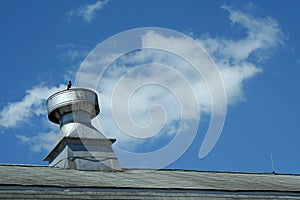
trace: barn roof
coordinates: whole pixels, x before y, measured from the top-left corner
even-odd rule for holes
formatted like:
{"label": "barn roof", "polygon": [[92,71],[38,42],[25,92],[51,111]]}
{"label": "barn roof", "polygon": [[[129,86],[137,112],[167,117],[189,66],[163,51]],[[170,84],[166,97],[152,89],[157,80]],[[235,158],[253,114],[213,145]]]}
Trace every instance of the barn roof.
{"label": "barn roof", "polygon": [[70,169],[64,169],[45,166],[25,165],[0,165],[0,196],[4,194],[21,194],[24,199],[24,191],[35,196],[46,191],[51,193],[51,195],[58,193],[58,198],[62,198],[61,193],[65,196],[80,192],[82,196],[82,192],[99,194],[104,192],[107,195],[111,193],[114,195],[125,193],[132,194],[133,190],[135,195],[128,198],[136,197],[140,194],[165,194],[172,195],[177,194],[176,197],[183,195],[183,199],[188,197],[185,195],[197,195],[210,195],[254,195],[263,195],[288,196],[292,198],[300,198],[300,175],[283,174],[249,173],[217,172],[174,170],[156,170],[130,169],[122,171],[82,171]]}

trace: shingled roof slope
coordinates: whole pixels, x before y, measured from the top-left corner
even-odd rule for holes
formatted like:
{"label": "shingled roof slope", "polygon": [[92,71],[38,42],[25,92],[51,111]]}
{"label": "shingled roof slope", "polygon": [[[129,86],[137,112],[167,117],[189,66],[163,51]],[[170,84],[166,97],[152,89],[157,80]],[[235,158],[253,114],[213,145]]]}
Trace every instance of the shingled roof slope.
{"label": "shingled roof slope", "polygon": [[114,172],[108,171],[83,171],[68,169],[63,169],[44,166],[14,165],[0,165],[0,198],[4,193],[9,196],[9,192],[25,190],[29,195],[31,191],[36,195],[40,193],[45,194],[41,191],[52,191],[51,196],[62,191],[66,195],[72,195],[78,192],[83,196],[82,192],[99,193],[104,192],[107,196],[113,195],[125,193],[132,196],[130,198],[136,197],[140,194],[146,193],[143,198],[150,194],[156,195],[169,194],[166,196],[180,197],[182,194],[185,199],[189,194],[192,198],[200,197],[196,195],[213,195],[217,194],[222,195],[253,195],[253,194],[265,196],[286,196],[295,199],[300,199],[300,175],[277,174],[255,173],[210,172],[198,171],[170,170],[149,170],[135,169]]}

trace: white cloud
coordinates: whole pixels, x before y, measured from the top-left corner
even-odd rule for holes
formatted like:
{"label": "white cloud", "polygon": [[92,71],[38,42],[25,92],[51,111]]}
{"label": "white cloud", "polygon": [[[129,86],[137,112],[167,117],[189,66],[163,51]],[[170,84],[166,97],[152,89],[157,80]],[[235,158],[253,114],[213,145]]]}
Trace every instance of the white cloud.
{"label": "white cloud", "polygon": [[232,105],[240,101],[245,99],[243,87],[245,81],[252,78],[253,77],[257,74],[261,72],[262,72],[262,70],[256,66],[252,64],[247,62],[243,62],[238,65],[232,66],[223,66],[220,70],[223,80],[226,92],[227,100],[228,105]]}
{"label": "white cloud", "polygon": [[[251,78],[262,71],[262,68],[258,65],[268,57],[271,50],[279,45],[284,43],[284,36],[276,20],[269,17],[261,18],[255,17],[249,14],[244,13],[238,10],[235,10],[227,6],[221,7],[229,12],[229,18],[231,21],[232,25],[239,25],[246,29],[246,37],[235,40],[226,38],[213,38],[206,35],[198,39],[198,42],[205,47],[213,58],[220,70],[225,86],[227,97],[227,103],[232,104],[244,99],[243,85],[246,80]],[[250,59],[252,57],[255,59]]]}
{"label": "white cloud", "polygon": [[64,60],[66,59],[72,61],[80,59],[80,60],[86,57],[89,52],[89,51],[84,49],[84,48],[79,46],[72,43],[68,43],[70,44],[58,44],[56,45],[60,53],[59,57]]}
{"label": "white cloud", "polygon": [[[99,78],[95,71],[110,58],[117,58],[117,54],[102,55],[101,59],[95,55],[95,60],[84,61],[82,65],[89,66],[79,75],[82,85],[94,86],[98,83],[100,87],[101,116],[99,118],[100,124],[93,120],[95,125],[108,137],[117,138],[117,142],[121,142],[129,151],[144,142],[126,135],[116,124],[110,110],[115,109],[127,112],[127,106],[123,107],[118,101],[127,94],[132,92],[132,86],[137,84],[162,81],[171,87],[165,88],[160,85],[151,85],[142,87],[136,90],[128,100],[131,120],[135,124],[140,134],[148,134],[162,129],[166,135],[172,135],[178,126],[178,120],[183,119],[192,120],[197,117],[194,113],[193,99],[190,95],[183,99],[184,105],[191,105],[186,107],[186,113],[181,117],[180,102],[177,98],[181,92],[187,92],[184,81],[188,81],[191,87],[195,91],[197,103],[200,108],[200,115],[211,113],[211,99],[205,83],[201,77],[188,63],[176,56],[157,51],[141,51],[121,57],[120,61],[111,65],[100,83],[97,82]],[[225,86],[227,103],[232,105],[245,99],[244,83],[262,71],[261,62],[269,56],[269,51],[283,42],[283,34],[277,22],[269,17],[265,18],[258,18],[234,9],[223,6],[225,10],[229,11],[229,17],[233,25],[239,25],[245,28],[247,35],[243,38],[213,38],[207,35],[195,39],[206,48],[216,63]],[[10,103],[0,111],[0,125],[4,127],[15,127],[21,122],[28,120],[33,115],[46,114],[46,110],[41,104],[49,95],[60,89],[65,89],[64,86],[49,88],[39,87],[28,90],[23,100],[19,102]],[[151,46],[151,43],[166,45],[175,51],[189,56],[195,63],[199,59],[195,49],[187,48],[186,39],[170,37],[154,32],[149,32],[141,38],[143,46]],[[33,146],[35,151],[49,148],[46,141],[54,140],[55,134],[51,130],[45,139],[38,133],[31,142],[27,136],[18,134],[17,138],[25,143]],[[95,4],[83,7],[70,15],[82,16],[87,22],[91,21],[96,11],[103,7],[103,2],[99,1]],[[146,61],[164,64],[173,68],[169,73],[165,67],[160,70],[154,67],[143,68],[127,67],[126,63],[142,63]],[[116,84],[123,77],[116,100],[113,106],[111,96]],[[125,130],[136,130],[128,123],[123,124]],[[170,90],[178,92],[178,96],[174,95]],[[151,139],[155,140],[160,135],[156,135]],[[162,122],[167,127],[161,127]],[[145,127],[148,129],[138,129]],[[185,79],[178,75],[182,75]],[[250,59],[252,57],[257,59]]]}
{"label": "white cloud", "polygon": [[23,143],[29,146],[31,151],[35,152],[39,152],[44,151],[49,152],[58,139],[58,132],[56,131],[51,131],[49,132],[43,133],[39,133],[33,136],[30,136],[30,137],[24,134],[21,135],[19,134],[16,135],[16,138]]}
{"label": "white cloud", "polygon": [[[143,143],[137,139],[134,143],[132,138],[124,133],[124,131],[128,133],[136,131],[140,135],[154,133],[160,130],[161,126],[161,122],[166,121],[163,125],[169,127],[169,130],[173,130],[179,119],[195,119],[195,115],[180,115],[180,107],[176,98],[171,92],[157,85],[147,86],[142,87],[133,93],[132,86],[152,81],[156,83],[160,80],[169,81],[174,91],[185,91],[180,77],[175,74],[160,70],[150,66],[147,68],[135,67],[146,61],[149,63],[161,63],[172,67],[178,72],[186,78],[193,89],[197,97],[197,102],[200,107],[200,115],[211,113],[211,99],[205,83],[199,74],[187,63],[175,56],[171,56],[165,53],[157,51],[137,51],[121,58],[119,61],[111,65],[102,78],[100,85],[100,98],[102,114],[99,118],[102,126],[98,125],[104,132],[108,136],[117,138],[119,142],[124,143],[131,148],[135,145]],[[283,34],[277,22],[273,19],[269,17],[263,18],[258,18],[226,6],[222,7],[229,12],[229,17],[233,25],[239,25],[246,29],[246,37],[237,39],[231,37],[227,38],[213,38],[207,35],[195,39],[205,47],[214,60],[217,66],[224,83],[228,105],[232,105],[246,99],[244,88],[244,83],[262,72],[262,61],[268,58],[271,50],[283,43]],[[163,47],[168,46],[170,51],[180,52],[181,55],[187,55],[193,62],[197,63],[199,59],[196,49],[191,48],[186,39],[182,38],[170,37],[152,31],[145,34],[141,39],[142,47],[151,47],[152,44],[158,44]],[[98,79],[92,78],[97,76],[94,72],[99,66],[99,60],[95,59],[95,62],[89,60],[87,71],[84,71],[84,84],[93,86]],[[116,125],[115,118],[111,112],[112,109],[118,110],[123,114]],[[117,103],[112,103],[112,92],[117,88],[115,83],[119,83],[120,88],[116,94],[115,98]],[[130,93],[134,94],[129,99],[128,103],[129,107],[124,106],[121,101]],[[158,108],[151,110],[152,106],[160,103],[164,110]],[[188,113],[192,113],[194,106],[186,107]],[[126,119],[128,112],[129,112],[131,122]],[[185,101],[193,99],[186,96]],[[93,52],[96,58],[97,53]],[[167,128],[162,131],[168,131]],[[109,54],[105,56],[113,56]],[[158,119],[158,121],[152,121]]]}
{"label": "white cloud", "polygon": [[240,25],[246,29],[247,37],[236,40],[224,38],[220,38],[202,37],[200,40],[201,44],[212,54],[214,58],[221,58],[227,61],[232,61],[236,63],[240,61],[246,61],[251,55],[255,54],[256,58],[261,60],[268,57],[268,53],[263,52],[266,50],[269,50],[274,47],[278,46],[279,44],[283,44],[283,34],[276,20],[272,19],[271,17],[261,18],[256,17],[231,8],[227,6],[223,6],[222,8],[228,11],[230,15],[229,17],[231,21],[232,25]]}
{"label": "white cloud", "polygon": [[45,101],[48,97],[54,93],[63,89],[67,89],[65,85],[61,85],[58,87],[48,87],[38,86],[33,88],[26,91],[26,95],[25,96],[21,101],[9,103],[0,111],[0,126],[7,128],[19,127],[20,123],[28,121],[32,116],[38,116],[45,115],[46,113]]}
{"label": "white cloud", "polygon": [[48,97],[55,93],[64,89],[66,89],[66,85],[60,85],[57,87],[53,87],[37,86],[30,89],[26,91],[25,97],[21,100],[16,102],[8,103],[0,112],[0,127],[9,128],[18,128],[23,126],[21,125],[27,122],[30,123],[32,117],[36,116],[41,118],[41,120],[35,121],[36,125],[41,124],[40,130],[51,129],[47,132],[33,133],[28,134],[24,133],[20,134],[16,134],[16,138],[23,143],[29,146],[31,151],[35,152],[48,151],[51,149],[57,140],[58,136],[58,127],[48,122],[42,121],[45,119],[41,117],[47,115],[47,111],[45,102]]}
{"label": "white cloud", "polygon": [[99,0],[93,4],[89,4],[82,6],[79,8],[75,10],[73,10],[69,12],[69,16],[75,16],[82,17],[87,23],[91,22],[96,15],[96,12],[104,7],[104,5],[108,3],[108,0],[102,0],[104,1]]}

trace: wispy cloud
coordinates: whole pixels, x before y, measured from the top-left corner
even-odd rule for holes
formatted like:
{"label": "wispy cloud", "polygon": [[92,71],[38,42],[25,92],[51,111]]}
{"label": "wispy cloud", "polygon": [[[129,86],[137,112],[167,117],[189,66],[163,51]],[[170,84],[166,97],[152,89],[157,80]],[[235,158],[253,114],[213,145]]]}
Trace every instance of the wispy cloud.
{"label": "wispy cloud", "polygon": [[108,3],[108,0],[100,0],[92,4],[88,4],[80,7],[80,8],[73,10],[72,10],[67,14],[72,17],[73,16],[81,17],[88,23],[92,21],[96,16],[97,11],[101,10],[104,6],[104,5]]}
{"label": "wispy cloud", "polygon": [[79,59],[80,60],[85,58],[89,52],[89,51],[82,47],[78,45],[76,45],[72,43],[67,43],[69,44],[58,44],[56,45],[59,51],[59,57],[64,60],[74,61]]}
{"label": "wispy cloud", "polygon": [[65,89],[65,85],[61,85],[57,87],[50,87],[40,86],[34,87],[26,91],[26,95],[25,96],[21,101],[13,102],[8,103],[0,112],[0,126],[3,127],[8,128],[12,128],[17,127],[21,125],[21,123],[29,121],[31,117],[45,115],[46,113],[45,105],[45,101],[50,95],[63,89]]}
{"label": "wispy cloud", "polygon": [[247,37],[236,40],[227,38],[220,38],[202,37],[200,40],[207,50],[212,54],[215,59],[220,58],[224,59],[228,62],[232,62],[236,63],[248,60],[250,56],[254,56],[261,61],[265,59],[269,56],[268,52],[263,52],[284,43],[284,35],[279,27],[278,22],[270,17],[261,18],[252,16],[252,15],[233,9],[228,6],[223,6],[222,8],[228,11],[230,15],[229,16],[232,25],[237,25],[241,26],[246,29]]}
{"label": "wispy cloud", "polygon": [[56,45],[58,52],[58,58],[60,58],[62,62],[63,61],[65,65],[68,65],[65,68],[65,73],[63,74],[63,78],[67,81],[66,82],[69,80],[74,80],[74,78],[76,75],[76,71],[79,67],[82,62],[88,54],[89,52],[88,48],[83,46],[72,43],[64,43],[66,44],[58,43],[60,44],[56,44]]}
{"label": "wispy cloud", "polygon": [[16,137],[18,140],[25,144],[29,146],[31,151],[36,152],[46,151],[49,152],[55,143],[56,141],[57,143],[58,137],[59,135],[57,131],[51,131],[49,132],[45,132],[39,133],[33,136],[28,136],[25,134],[17,134]]}
{"label": "wispy cloud", "polygon": [[270,52],[279,45],[284,44],[284,35],[278,24],[278,22],[270,17],[263,18],[254,16],[232,8],[228,6],[222,6],[223,9],[228,11],[231,24],[245,28],[246,32],[246,37],[237,40],[229,38],[213,38],[206,35],[199,38],[198,40],[208,51],[218,66],[224,80],[228,103],[231,104],[235,103],[245,98],[244,95],[243,86],[244,82],[263,70],[261,66],[266,59],[270,56]]}

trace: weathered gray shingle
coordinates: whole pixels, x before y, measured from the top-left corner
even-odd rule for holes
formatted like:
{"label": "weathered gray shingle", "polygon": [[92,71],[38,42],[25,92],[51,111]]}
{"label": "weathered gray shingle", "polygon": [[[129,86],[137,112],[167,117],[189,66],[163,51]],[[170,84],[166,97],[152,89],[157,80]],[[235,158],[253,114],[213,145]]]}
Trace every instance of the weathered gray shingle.
{"label": "weathered gray shingle", "polygon": [[101,197],[115,195],[119,198],[134,195],[128,199],[139,197],[144,199],[169,196],[173,198],[178,197],[186,198],[189,196],[196,199],[204,196],[211,198],[232,198],[235,196],[239,198],[254,197],[258,199],[263,197],[273,199],[277,197],[293,199],[300,199],[300,175],[245,173],[211,172],[194,171],[172,170],[128,170],[112,172],[106,171],[82,171],[67,169],[62,169],[44,166],[12,165],[0,165],[0,196],[6,194],[7,198],[14,195],[28,195],[29,198],[36,194],[40,198],[49,197],[52,195],[62,198],[72,197],[72,195],[81,195],[88,197],[89,195]]}

